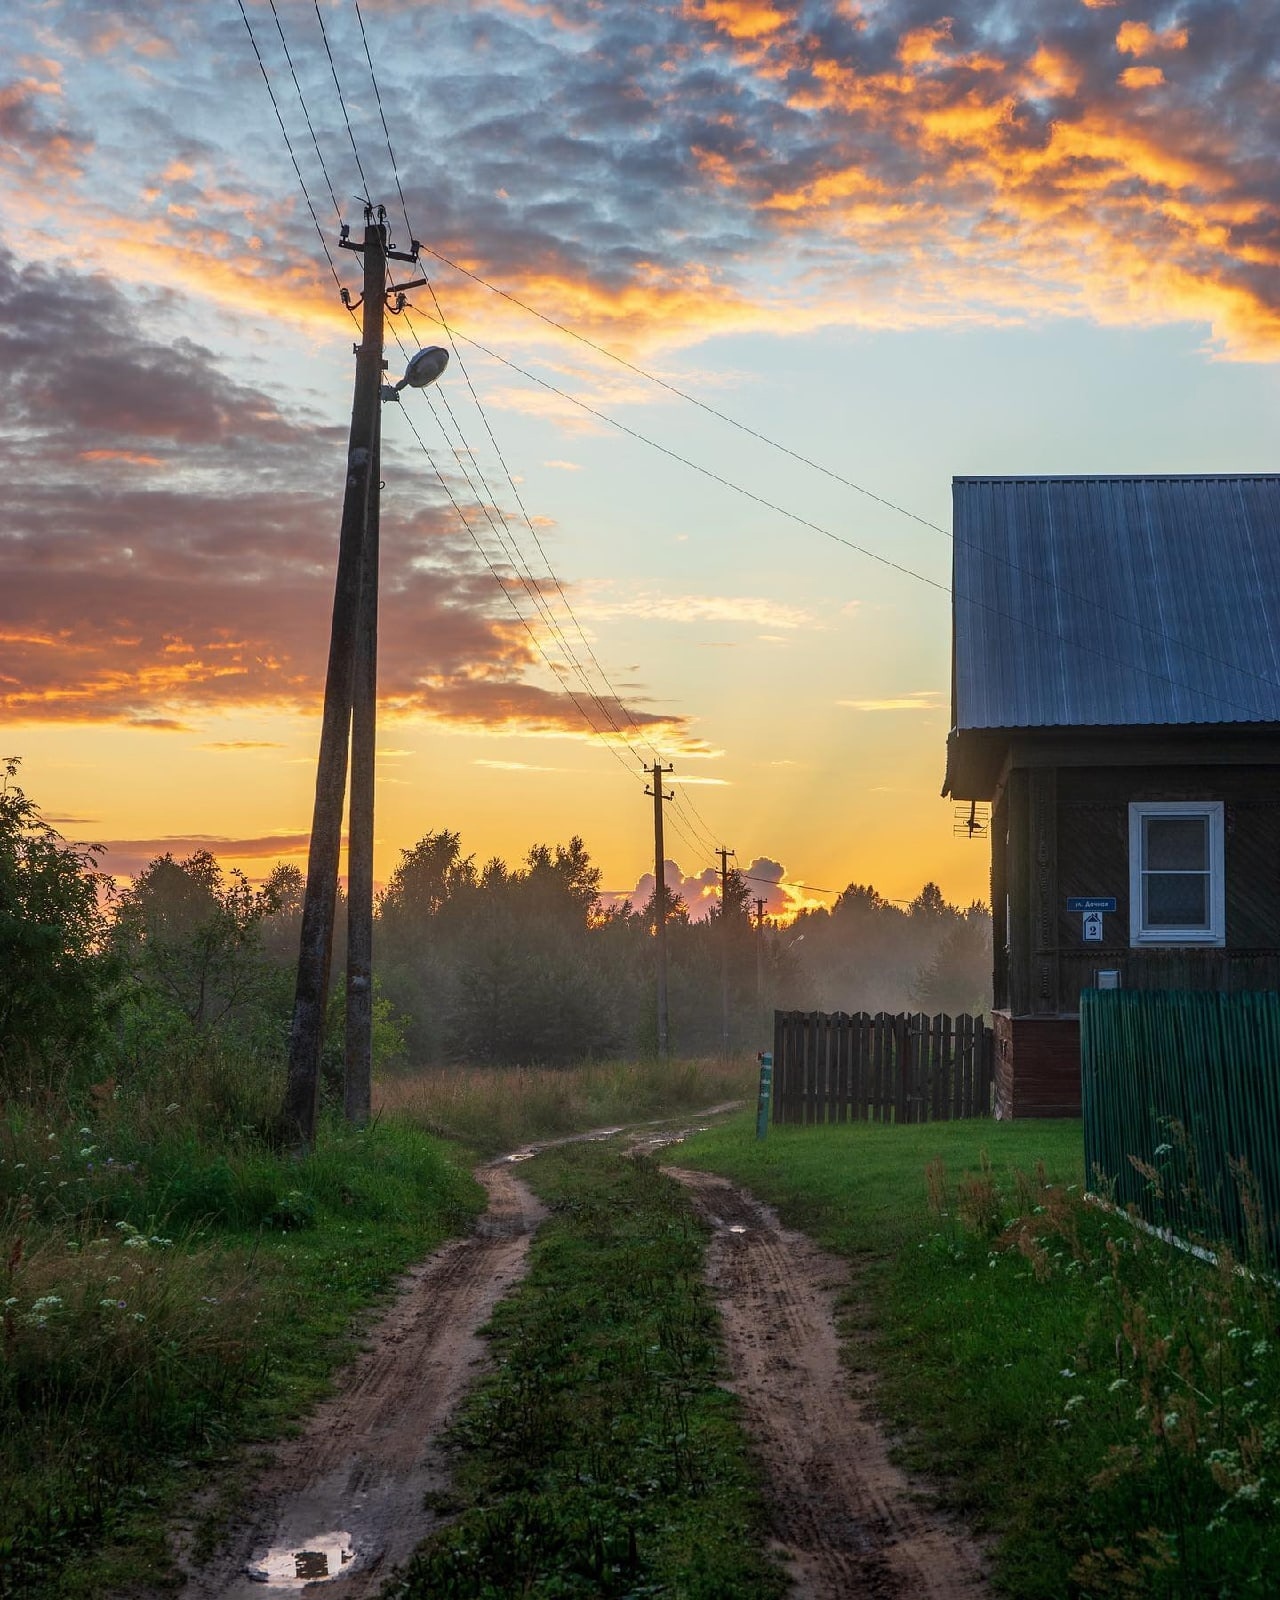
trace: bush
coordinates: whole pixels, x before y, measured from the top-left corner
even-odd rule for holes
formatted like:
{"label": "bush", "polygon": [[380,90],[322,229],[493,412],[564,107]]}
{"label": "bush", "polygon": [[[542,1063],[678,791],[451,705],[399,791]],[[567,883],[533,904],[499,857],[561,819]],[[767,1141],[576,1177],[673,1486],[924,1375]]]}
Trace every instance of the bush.
{"label": "bush", "polygon": [[14,781],[18,768],[17,757],[0,762],[0,997],[0,1095],[46,1093],[61,1086],[74,1059],[91,1064],[103,1039],[104,1003],[115,968],[101,952],[106,926],[101,904],[109,881],[95,867],[100,847],[70,845],[46,821]]}

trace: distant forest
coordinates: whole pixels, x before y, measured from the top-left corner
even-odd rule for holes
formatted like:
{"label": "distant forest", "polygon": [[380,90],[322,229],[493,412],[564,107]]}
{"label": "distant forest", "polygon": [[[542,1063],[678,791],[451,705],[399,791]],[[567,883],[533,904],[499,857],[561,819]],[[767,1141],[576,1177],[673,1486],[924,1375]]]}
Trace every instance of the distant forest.
{"label": "distant forest", "polygon": [[[182,860],[158,856],[126,887],[114,890],[98,870],[94,852],[63,841],[16,786],[12,767],[0,804],[0,927],[6,949],[0,972],[0,1063],[9,1077],[17,1063],[89,1053],[121,1068],[200,1036],[283,1056],[288,1031],[304,882],[298,867],[280,864],[258,885],[201,851]],[[654,902],[606,906],[600,898],[600,872],[577,836],[564,845],[534,845],[518,866],[494,858],[479,867],[456,833],[441,829],[404,852],[377,904],[375,1053],[382,1063],[556,1064],[589,1058],[644,1055],[656,1050]],[[749,916],[750,887],[731,872],[726,907],[695,923],[677,896],[668,896],[670,1047],[681,1056],[714,1053],[721,1043],[721,979],[726,923],[732,1047],[746,1051],[769,1046],[773,1009],[975,1011],[989,1008],[991,920],[985,906],[956,907],[931,883],[906,907],[890,903],[868,885],[850,885],[828,909],[805,911],[788,925],[755,927]],[[333,956],[327,1070],[340,1078],[345,916],[340,903]]]}

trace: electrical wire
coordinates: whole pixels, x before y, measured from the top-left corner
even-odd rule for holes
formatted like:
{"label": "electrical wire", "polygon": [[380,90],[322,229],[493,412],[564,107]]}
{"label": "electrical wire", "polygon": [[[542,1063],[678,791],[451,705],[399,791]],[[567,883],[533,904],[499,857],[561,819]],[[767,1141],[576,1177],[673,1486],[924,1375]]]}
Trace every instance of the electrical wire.
{"label": "electrical wire", "polygon": [[338,97],[352,150],[360,177],[364,199],[369,200],[368,185],[336,67],[323,17],[318,0],[314,0],[314,8]]}
{"label": "electrical wire", "polygon": [[[911,519],[921,525],[955,540],[957,537],[946,529],[793,450],[666,380],[629,361],[566,325],[560,323],[519,299],[520,298],[488,282],[482,277],[430,247],[424,247],[428,254],[507,299],[543,322],[719,419],[866,497]],[[543,380],[462,333],[458,335],[485,355],[504,364],[531,381],[580,407],[589,414],[640,441],[649,445],[689,468],[747,497],[761,505],[865,556],[944,593],[951,593],[949,587],[903,564],[896,562],[799,515],[669,449],[556,386]],[[1250,718],[1256,718],[1258,708],[1237,702],[1181,682],[1160,672],[1143,667],[1099,649],[1095,645],[1073,641],[1062,634],[1035,627],[1023,618],[1011,615],[975,597],[957,596],[976,606],[1023,628],[1028,628],[1076,649],[1082,649],[1126,670],[1126,669],[1223,706],[1249,712]],[[1181,650],[1200,655],[1240,676],[1253,678],[1266,687],[1278,688],[1280,683],[1178,640],[1163,631],[1121,613],[1113,611],[1089,597],[1077,595],[1043,575],[1021,567],[1017,562],[1004,561],[1003,564],[1126,624],[1177,646]],[[237,2],[303,194],[335,282],[341,287],[341,279],[321,228],[295,152],[285,124],[255,36],[242,0]],[[355,0],[360,29],[407,228],[413,237],[399,174],[385,115],[385,111],[375,74],[365,26],[359,10],[358,0]],[[316,13],[356,164],[367,191],[367,180],[318,2],[315,3]],[[320,150],[319,144],[283,34],[273,0],[271,0],[273,15],[335,209],[338,206]],[[548,562],[548,570],[563,598],[585,643],[586,636],[563,595],[563,589]],[[437,319],[457,348],[453,337],[455,331],[448,324],[441,310]],[[521,500],[520,506],[542,554],[541,544]],[[496,451],[497,443],[482,407],[480,409]],[[622,709],[621,697],[609,686],[616,704]],[[691,810],[701,819],[701,816],[691,799],[687,800]],[[433,286],[430,292],[439,312],[438,298]],[[468,374],[468,385],[479,407],[478,396],[476,396]],[[604,709],[603,697],[593,695],[602,710]],[[560,673],[555,667],[551,667],[559,680]],[[505,459],[497,451],[506,471]],[[706,828],[705,819],[702,819],[702,826]],[[995,557],[998,562],[1004,558]],[[708,837],[712,837],[707,828]],[[815,891],[815,892],[831,892],[831,891]]]}
{"label": "electrical wire", "polygon": [[278,101],[243,0],[236,0],[279,126],[301,190],[334,281],[340,291],[344,288],[326,237],[320,223],[292,143],[282,116]]}
{"label": "electrical wire", "polygon": [[[1114,655],[1087,641],[1072,639],[1060,631],[1039,626],[976,596],[961,593],[950,585],[873,550],[830,529],[685,456],[512,361],[455,327],[452,333],[483,354],[609,426],[727,489],[786,519],[887,568],[950,597],[955,597],[1016,627],[1089,654],[1118,667],[1221,706],[1249,713],[1245,721],[1272,720],[1259,717],[1259,708],[1180,681],[1164,673]],[[1242,676],[1256,678],[1265,686],[1280,690],[1280,683],[1223,662]],[[434,321],[431,313],[420,307],[420,314]]]}
{"label": "electrical wire", "polygon": [[[445,404],[461,444],[461,450],[449,444],[447,431],[432,407],[446,444],[455,457],[477,504],[486,515],[503,551],[536,607],[546,614],[544,619],[569,660],[586,686],[589,700],[594,703],[612,728],[613,734],[626,740],[633,756],[644,765],[643,758],[635,747],[626,737],[603,696],[593,689],[549,606],[541,603],[541,589],[512,539],[509,554],[504,522],[500,525],[494,518],[503,515],[497,510],[495,497],[481,474],[486,494],[478,494],[465,463],[468,458],[476,459],[466,442],[465,435],[445,400]],[[534,646],[551,671],[556,682],[575,707],[592,736],[599,738],[631,779],[636,776],[610,738],[608,729],[600,727],[569,684],[564,681],[564,668],[549,655],[536,631],[520,609],[506,582],[488,554],[413,421],[406,413],[406,419],[413,434],[448,500]],[[621,697],[607,678],[591,644],[569,602],[562,584],[551,565],[531,517],[518,490],[481,402],[454,342],[450,338],[460,367],[463,371],[473,399],[483,419],[489,439],[497,455],[524,520],[547,567],[547,571],[579,634],[596,670],[608,689],[615,705],[625,718],[625,726],[639,731],[640,726],[626,709]],[[242,0],[238,0],[240,11],[283,138],[292,162],[298,183],[309,209],[316,232],[337,287],[341,290],[343,285],[308,189],[255,34]],[[306,100],[273,0],[269,1],[290,73],[331,200],[340,219],[341,213]],[[396,160],[391,142],[362,17],[356,0],[356,7],[367,59],[383,125],[383,129],[409,236],[412,241],[412,232]],[[365,171],[338,77],[324,22],[317,2],[316,13],[352,149],[362,181],[367,189]],[[707,847],[694,837],[673,806],[669,819],[674,830],[697,856]],[[441,326],[449,329],[432,287],[432,294]],[[348,312],[355,321],[355,311],[348,305]],[[396,337],[403,353],[404,347],[397,333]],[[656,759],[660,759],[656,750],[651,746]],[[673,793],[678,805],[680,799]],[[707,838],[713,838],[708,829]]]}
{"label": "electrical wire", "polygon": [[1055,578],[966,540],[952,530],[876,492],[770,436],[549,315],[429,245],[420,243],[420,250],[571,339],[740,432],[871,501],[902,516],[960,546],[979,550],[983,557],[1046,588],[1127,626],[1239,675],[1252,678],[1267,687],[1280,689],[1280,682],[1182,640],[1160,628],[1059,583]]}
{"label": "electrical wire", "polygon": [[285,57],[312,141],[330,198],[339,222],[341,222],[341,211],[328,170],[284,33],[276,7],[276,0],[268,0]]}
{"label": "electrical wire", "polygon": [[[433,282],[423,271],[439,325],[444,329],[454,359],[461,372],[513,498],[559,598],[598,677],[608,692],[607,699],[591,686],[584,669],[549,606],[543,603],[539,580],[533,580],[527,561],[523,563],[525,573],[538,587],[530,593],[585,690],[593,698],[616,733],[625,740],[638,761],[642,757],[610,709],[615,705],[626,719],[626,725],[642,737],[640,726],[627,711],[622,696],[606,674],[549,558],[505,458],[485,408],[455,341]],[[387,149],[410,240],[413,234],[380,89],[359,2],[354,0],[370,77],[380,115]],[[406,314],[406,326],[414,333],[411,319]],[[655,759],[660,759],[657,749],[649,744]],[[491,497],[493,492],[485,480],[486,491]],[[458,427],[450,407],[450,418]],[[459,437],[466,440],[459,426]]]}
{"label": "electrical wire", "polygon": [[398,166],[392,143],[381,94],[374,68],[363,17],[359,0],[354,0],[354,6],[374,91],[395,183],[405,221],[410,250],[414,247],[414,240]]}

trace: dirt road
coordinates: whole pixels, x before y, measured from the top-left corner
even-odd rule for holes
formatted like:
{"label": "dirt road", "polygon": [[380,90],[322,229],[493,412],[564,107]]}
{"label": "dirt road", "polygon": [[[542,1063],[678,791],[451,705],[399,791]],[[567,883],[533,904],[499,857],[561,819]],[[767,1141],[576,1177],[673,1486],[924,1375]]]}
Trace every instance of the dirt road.
{"label": "dirt road", "polygon": [[371,1329],[366,1350],[340,1380],[338,1392],[312,1415],[301,1434],[276,1449],[273,1463],[247,1498],[244,1515],[218,1559],[189,1576],[182,1600],[246,1600],[301,1591],[309,1580],[342,1575],[322,1588],[339,1600],[365,1600],[433,1527],[423,1496],[447,1485],[447,1468],[437,1442],[443,1425],[474,1378],[486,1351],[477,1331],[521,1275],[533,1232],[546,1211],[519,1178],[510,1158],[478,1170],[489,1204],[472,1235],[451,1241],[407,1274],[392,1309]]}
{"label": "dirt road", "polygon": [[981,1551],[957,1526],[931,1507],[919,1488],[889,1461],[886,1442],[869,1411],[865,1384],[841,1362],[834,1312],[835,1298],[848,1280],[848,1263],[821,1250],[803,1235],[783,1228],[771,1210],[721,1177],[666,1167],[687,1189],[714,1230],[706,1269],[722,1315],[732,1389],[740,1396],[765,1481],[775,1544],[793,1576],[795,1600],[978,1600],[988,1594]]}
{"label": "dirt road", "polygon": [[[471,1236],[451,1241],[406,1276],[394,1305],[370,1332],[367,1347],[297,1438],[278,1446],[218,1559],[190,1573],[181,1600],[239,1600],[298,1592],[315,1581],[336,1600],[367,1600],[436,1524],[423,1505],[425,1495],[448,1487],[448,1463],[437,1441],[486,1356],[478,1330],[523,1273],[529,1243],[546,1211],[518,1177],[516,1163],[533,1148],[478,1170],[490,1202]],[[833,1307],[849,1266],[780,1224],[774,1212],[721,1177],[670,1167],[712,1226],[707,1274],[720,1306],[731,1378],[766,1479],[775,1544],[793,1577],[795,1600],[984,1600],[988,1594],[981,1551],[891,1463],[860,1379],[841,1362]],[[654,1151],[682,1137],[667,1130],[636,1134],[630,1147]]]}

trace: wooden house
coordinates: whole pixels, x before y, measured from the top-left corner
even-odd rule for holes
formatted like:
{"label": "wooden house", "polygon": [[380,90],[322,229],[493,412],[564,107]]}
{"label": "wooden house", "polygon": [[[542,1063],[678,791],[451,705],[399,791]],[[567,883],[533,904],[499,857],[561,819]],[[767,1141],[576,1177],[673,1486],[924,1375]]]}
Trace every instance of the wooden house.
{"label": "wooden house", "polygon": [[997,1115],[1078,1115],[1080,1103],[1078,1008],[1085,986],[1240,990],[1280,988],[1280,475],[959,478],[954,481],[953,694],[944,794],[990,805]]}

